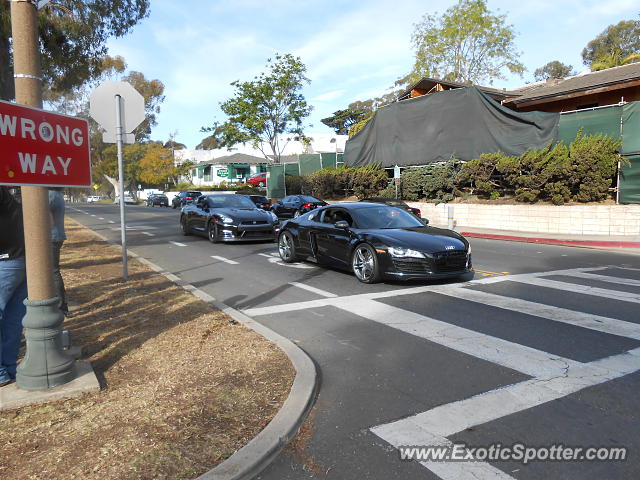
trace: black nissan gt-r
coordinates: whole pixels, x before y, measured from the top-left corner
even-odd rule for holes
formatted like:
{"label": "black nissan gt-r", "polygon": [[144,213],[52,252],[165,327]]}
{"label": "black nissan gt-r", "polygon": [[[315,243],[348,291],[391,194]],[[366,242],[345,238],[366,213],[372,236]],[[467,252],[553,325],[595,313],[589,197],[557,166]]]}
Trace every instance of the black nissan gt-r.
{"label": "black nissan gt-r", "polygon": [[321,264],[352,271],[361,282],[374,283],[384,279],[406,280],[413,279],[453,277],[472,272],[471,251],[468,241],[461,235],[451,230],[431,227],[401,208],[380,204],[364,203],[347,203],[322,207],[283,224],[278,237],[279,255],[284,262],[292,262],[312,256]]}
{"label": "black nissan gt-r", "polygon": [[280,224],[277,217],[272,213],[259,208],[245,195],[229,194],[211,194],[198,197],[195,203],[182,208],[180,219],[180,224],[184,235],[197,234],[205,236],[213,243],[237,241],[247,241],[274,240],[276,227]]}

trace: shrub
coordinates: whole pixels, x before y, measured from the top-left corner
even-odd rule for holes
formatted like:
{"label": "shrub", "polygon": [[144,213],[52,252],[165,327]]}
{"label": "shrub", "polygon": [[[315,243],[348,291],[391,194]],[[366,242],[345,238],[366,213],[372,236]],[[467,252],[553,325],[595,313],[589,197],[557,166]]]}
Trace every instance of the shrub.
{"label": "shrub", "polygon": [[617,169],[617,164],[621,157],[616,152],[620,148],[621,142],[605,135],[584,135],[579,131],[577,137],[569,146],[572,168],[567,183],[573,199],[580,202],[599,201],[606,199],[609,194],[609,189],[612,185]]}
{"label": "shrub", "polygon": [[367,167],[363,167],[351,169],[349,177],[349,187],[358,198],[364,198],[378,195],[380,191],[386,188],[389,179],[385,171],[377,166],[373,167],[369,166]]}
{"label": "shrub", "polygon": [[430,175],[426,176],[423,186],[423,193],[426,198],[434,200],[437,203],[451,201],[455,195],[460,194],[456,184],[456,179],[459,169],[459,163],[453,158],[445,163],[434,165],[431,170]]}
{"label": "shrub", "polygon": [[430,166],[423,167],[416,167],[407,169],[401,173],[401,198],[408,200],[418,200],[423,197],[423,187],[429,177],[432,167]]}

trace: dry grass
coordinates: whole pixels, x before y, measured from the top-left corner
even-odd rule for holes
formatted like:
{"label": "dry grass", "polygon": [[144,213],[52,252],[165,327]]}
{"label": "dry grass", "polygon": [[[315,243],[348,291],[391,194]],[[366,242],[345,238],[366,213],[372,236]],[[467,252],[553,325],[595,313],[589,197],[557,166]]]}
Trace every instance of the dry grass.
{"label": "dry grass", "polygon": [[274,345],[243,326],[230,324],[228,318],[138,262],[130,262],[130,278],[126,283],[120,279],[121,269],[119,250],[100,241],[76,224],[67,224],[68,239],[63,249],[62,267],[70,303],[75,304],[74,315],[65,322],[75,344],[83,346],[85,357],[90,360],[103,386],[101,391],[74,399],[0,413],[0,479],[184,479],[193,478],[215,466],[253,438],[275,415],[288,394],[295,373],[288,358]]}

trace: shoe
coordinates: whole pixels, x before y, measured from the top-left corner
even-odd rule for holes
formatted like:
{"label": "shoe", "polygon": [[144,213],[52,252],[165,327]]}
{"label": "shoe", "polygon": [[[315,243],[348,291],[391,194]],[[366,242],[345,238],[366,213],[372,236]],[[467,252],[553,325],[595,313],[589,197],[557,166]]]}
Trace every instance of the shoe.
{"label": "shoe", "polygon": [[2,387],[9,384],[14,380],[8,376],[4,376],[0,378],[0,387]]}

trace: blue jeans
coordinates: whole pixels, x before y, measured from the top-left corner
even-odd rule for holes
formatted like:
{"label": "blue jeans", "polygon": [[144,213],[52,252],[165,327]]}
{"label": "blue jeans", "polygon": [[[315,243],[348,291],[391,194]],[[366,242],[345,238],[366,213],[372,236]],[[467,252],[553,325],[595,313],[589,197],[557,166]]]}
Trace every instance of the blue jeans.
{"label": "blue jeans", "polygon": [[26,311],[23,301],[27,298],[27,289],[25,263],[25,257],[0,261],[0,382],[7,380],[15,377],[17,360],[22,333],[22,320]]}

